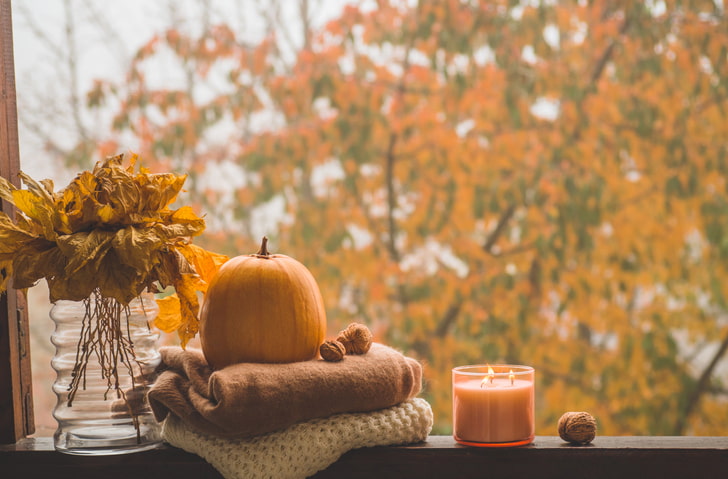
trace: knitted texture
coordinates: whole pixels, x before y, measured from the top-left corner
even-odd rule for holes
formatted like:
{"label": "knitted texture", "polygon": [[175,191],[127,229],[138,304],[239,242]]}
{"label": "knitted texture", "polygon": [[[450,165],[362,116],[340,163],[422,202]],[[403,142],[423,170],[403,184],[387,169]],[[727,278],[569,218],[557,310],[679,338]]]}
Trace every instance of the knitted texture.
{"label": "knitted texture", "polygon": [[430,433],[433,423],[433,414],[430,406],[424,399],[414,398],[392,407],[372,412],[341,414],[299,423],[282,430],[247,439],[228,439],[203,434],[190,430],[177,416],[171,415],[164,421],[163,436],[170,444],[200,456],[216,468],[226,479],[261,478],[290,479],[304,478],[326,468],[346,452],[355,448],[404,444],[424,441]]}

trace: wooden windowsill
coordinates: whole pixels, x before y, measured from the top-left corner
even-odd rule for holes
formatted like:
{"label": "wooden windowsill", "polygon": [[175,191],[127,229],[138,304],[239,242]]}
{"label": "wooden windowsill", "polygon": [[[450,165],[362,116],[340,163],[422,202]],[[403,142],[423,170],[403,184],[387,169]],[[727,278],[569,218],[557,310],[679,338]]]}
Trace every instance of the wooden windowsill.
{"label": "wooden windowsill", "polygon": [[[728,437],[597,437],[593,444],[584,447],[570,446],[555,436],[538,436],[532,445],[515,448],[484,449],[459,446],[450,436],[432,436],[424,443],[406,446],[365,448],[351,451],[314,478],[399,478],[516,478],[523,477],[546,478],[660,478],[728,478]],[[0,445],[0,477],[30,479],[39,478],[68,479],[99,478],[110,479],[217,478],[221,477],[210,465],[197,456],[169,446],[146,452],[125,455],[84,457],[55,453],[51,438],[29,438],[10,445]]]}

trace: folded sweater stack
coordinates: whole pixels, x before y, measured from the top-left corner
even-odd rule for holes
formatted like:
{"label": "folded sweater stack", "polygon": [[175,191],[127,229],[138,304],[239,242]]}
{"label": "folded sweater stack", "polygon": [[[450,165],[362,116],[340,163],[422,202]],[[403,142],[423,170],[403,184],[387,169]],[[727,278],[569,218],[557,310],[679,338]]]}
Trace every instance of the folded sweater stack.
{"label": "folded sweater stack", "polygon": [[347,356],[340,363],[317,360],[286,364],[241,363],[216,371],[208,366],[201,352],[189,349],[162,348],[162,359],[168,369],[162,372],[149,394],[150,404],[158,421],[165,420],[164,435],[167,442],[203,457],[227,478],[250,477],[278,477],[303,478],[325,468],[350,449],[367,446],[405,444],[424,440],[432,428],[432,411],[426,401],[415,397],[421,390],[422,371],[420,363],[386,346],[374,343],[367,354]]}

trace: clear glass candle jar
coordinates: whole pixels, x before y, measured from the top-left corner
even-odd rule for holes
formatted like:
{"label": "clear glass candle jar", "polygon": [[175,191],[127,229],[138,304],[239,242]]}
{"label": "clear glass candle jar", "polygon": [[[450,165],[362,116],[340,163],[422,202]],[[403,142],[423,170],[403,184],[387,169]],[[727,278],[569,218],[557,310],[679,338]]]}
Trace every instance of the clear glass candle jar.
{"label": "clear glass candle jar", "polygon": [[528,366],[514,365],[469,365],[457,367],[452,370],[453,406],[453,434],[456,441],[465,445],[487,447],[501,447],[525,445],[531,443],[535,436],[535,422],[534,369]]}

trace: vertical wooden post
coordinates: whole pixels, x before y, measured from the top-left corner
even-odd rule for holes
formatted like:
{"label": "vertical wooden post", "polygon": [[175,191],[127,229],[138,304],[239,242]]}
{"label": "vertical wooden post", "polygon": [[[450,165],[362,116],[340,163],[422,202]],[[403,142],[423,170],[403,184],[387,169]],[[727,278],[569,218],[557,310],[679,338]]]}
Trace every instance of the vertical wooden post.
{"label": "vertical wooden post", "polygon": [[[28,333],[27,306],[24,295],[20,292],[10,289],[0,297],[0,443],[10,443],[34,432],[29,342]],[[19,154],[12,31],[11,0],[0,0],[0,175],[18,185]],[[2,211],[10,215],[14,214],[12,206],[3,201],[0,206]]]}

